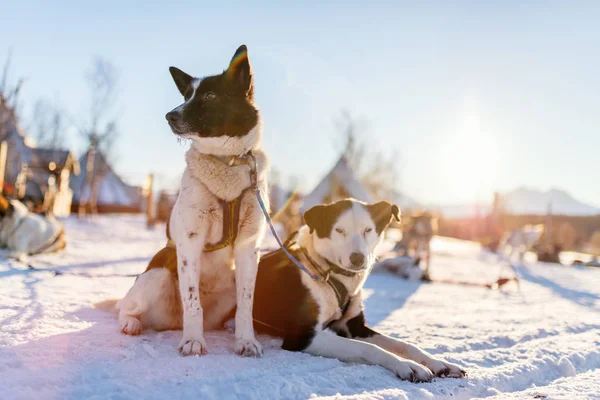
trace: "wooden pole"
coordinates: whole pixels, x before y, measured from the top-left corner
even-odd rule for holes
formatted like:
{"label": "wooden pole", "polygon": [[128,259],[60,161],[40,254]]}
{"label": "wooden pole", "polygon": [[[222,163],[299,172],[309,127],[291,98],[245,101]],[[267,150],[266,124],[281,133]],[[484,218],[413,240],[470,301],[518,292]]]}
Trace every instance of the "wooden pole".
{"label": "wooden pole", "polygon": [[27,178],[28,170],[28,165],[24,162],[21,167],[21,171],[17,177],[15,185],[16,193],[18,199],[22,199],[25,197],[26,191]]}
{"label": "wooden pole", "polygon": [[[93,176],[94,172],[95,154],[95,147],[92,142],[88,150],[86,168],[86,175],[82,185],[80,195],[79,202],[78,213],[80,217],[84,216],[88,211],[88,207],[90,208],[89,212],[92,212],[92,186],[94,181]],[[88,190],[87,195],[89,199],[85,200],[86,190]]]}
{"label": "wooden pole", "polygon": [[3,194],[6,167],[7,159],[7,143],[6,141],[2,141],[0,145],[0,194]]}
{"label": "wooden pole", "polygon": [[147,226],[150,230],[154,227],[155,221],[154,210],[153,185],[154,175],[150,173],[147,178],[146,187],[145,186],[146,204]]}

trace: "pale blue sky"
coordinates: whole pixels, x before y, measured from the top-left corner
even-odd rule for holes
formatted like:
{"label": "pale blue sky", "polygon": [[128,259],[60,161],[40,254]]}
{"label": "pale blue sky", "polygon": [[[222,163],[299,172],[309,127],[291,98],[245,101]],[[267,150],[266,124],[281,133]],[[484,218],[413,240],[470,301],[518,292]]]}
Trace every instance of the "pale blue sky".
{"label": "pale blue sky", "polygon": [[[274,165],[284,176],[298,175],[303,189],[308,191],[336,160],[335,120],[343,108],[368,122],[367,140],[385,151],[396,150],[400,173],[399,189],[423,201],[448,204],[488,198],[494,189],[507,190],[522,185],[542,188],[564,188],[582,200],[600,206],[600,186],[597,178],[600,132],[600,2],[536,1],[523,5],[505,1],[484,5],[477,1],[439,2],[341,2],[324,4],[264,2],[231,3],[227,2],[151,2],[13,1],[2,6],[0,29],[0,61],[11,46],[13,50],[13,72],[28,78],[22,96],[25,117],[29,115],[29,106],[39,97],[52,98],[74,115],[85,111],[88,98],[83,74],[97,54],[111,61],[120,70],[120,126],[123,134],[119,142],[116,169],[132,183],[140,184],[148,171],[156,171],[162,184],[177,182],[182,171],[184,146],[178,144],[164,121],[164,114],[182,101],[167,71],[171,64],[197,76],[221,72],[239,44],[247,43],[256,78],[256,98],[264,118],[264,143]],[[82,149],[73,134],[73,148]]]}

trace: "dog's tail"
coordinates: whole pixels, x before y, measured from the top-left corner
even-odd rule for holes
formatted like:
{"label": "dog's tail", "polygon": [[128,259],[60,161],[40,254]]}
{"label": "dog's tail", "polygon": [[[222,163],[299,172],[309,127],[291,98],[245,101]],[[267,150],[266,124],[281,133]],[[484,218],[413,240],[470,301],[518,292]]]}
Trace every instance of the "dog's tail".
{"label": "dog's tail", "polygon": [[107,299],[100,302],[96,303],[93,304],[94,308],[98,309],[98,310],[106,312],[117,313],[119,310],[119,299]]}

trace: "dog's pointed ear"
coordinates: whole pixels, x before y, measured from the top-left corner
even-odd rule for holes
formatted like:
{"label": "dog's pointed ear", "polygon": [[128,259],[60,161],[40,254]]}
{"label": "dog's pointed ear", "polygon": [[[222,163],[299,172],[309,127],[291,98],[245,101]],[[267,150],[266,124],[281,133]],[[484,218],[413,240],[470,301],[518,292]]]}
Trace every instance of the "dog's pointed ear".
{"label": "dog's pointed ear", "polygon": [[400,210],[398,206],[390,203],[386,201],[382,201],[371,205],[367,205],[367,208],[376,226],[376,230],[379,235],[392,222],[392,218],[399,222],[400,222]]}
{"label": "dog's pointed ear", "polygon": [[311,208],[305,212],[303,217],[306,225],[309,227],[310,233],[312,233],[316,230],[321,228],[326,218],[326,214],[325,212],[326,206],[322,205],[318,205]]}
{"label": "dog's pointed ear", "polygon": [[175,67],[171,66],[169,69],[171,75],[177,87],[181,94],[185,96],[185,94],[194,78],[186,73]]}
{"label": "dog's pointed ear", "polygon": [[241,89],[249,99],[253,99],[254,89],[252,69],[249,61],[248,52],[246,45],[241,45],[236,51],[232,58],[229,66],[225,73],[228,79]]}

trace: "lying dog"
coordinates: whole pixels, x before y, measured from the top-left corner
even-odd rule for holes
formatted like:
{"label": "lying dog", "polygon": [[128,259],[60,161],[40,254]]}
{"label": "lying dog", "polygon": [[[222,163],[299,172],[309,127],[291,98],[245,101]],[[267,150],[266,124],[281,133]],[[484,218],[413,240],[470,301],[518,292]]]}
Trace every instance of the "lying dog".
{"label": "lying dog", "polygon": [[384,259],[376,264],[373,269],[376,270],[380,268],[384,269],[401,277],[406,280],[419,281],[424,279],[425,271],[420,266],[420,258],[416,258],[406,255],[396,256]]}
{"label": "lying dog", "polygon": [[7,249],[12,257],[23,260],[28,256],[42,253],[59,251],[66,247],[66,242],[63,227],[57,220],[52,217],[48,217],[30,212],[24,204],[17,200],[8,200],[0,195],[0,246]]}
{"label": "lying dog", "polygon": [[[221,329],[223,321],[237,308],[235,315],[236,333],[236,353],[247,356],[260,356],[262,349],[253,332],[252,308],[259,253],[258,248],[264,234],[265,220],[251,187],[254,183],[266,195],[267,158],[261,147],[261,119],[253,97],[254,89],[252,73],[245,46],[241,46],[234,55],[228,68],[222,74],[199,79],[171,66],[170,72],[185,102],[165,116],[177,137],[191,140],[191,147],[185,156],[187,166],[182,179],[181,188],[170,218],[169,229],[174,240],[173,249],[163,249],[162,254],[172,253],[171,267],[152,263],[147,271],[138,278],[123,300],[118,303],[120,321],[123,333],[132,335],[139,334],[144,327],[152,327],[159,330],[183,328],[183,336],[178,349],[184,355],[201,355],[207,353],[203,330]],[[251,151],[256,160],[256,167],[253,158],[246,154]]]}
{"label": "lying dog", "polygon": [[[255,295],[254,317],[256,330],[284,338],[282,348],[293,351],[303,351],[311,354],[335,358],[345,361],[380,365],[392,371],[400,378],[415,381],[430,381],[434,376],[464,377],[465,373],[459,366],[437,359],[415,346],[379,333],[366,326],[363,310],[362,287],[375,260],[375,251],[385,229],[394,218],[399,221],[399,210],[397,206],[384,202],[369,205],[350,199],[327,205],[314,206],[303,215],[306,223],[299,231],[297,243],[290,247],[293,255],[325,281],[317,282],[303,272],[280,250],[264,256],[260,262]],[[337,336],[324,331],[330,328]]]}

